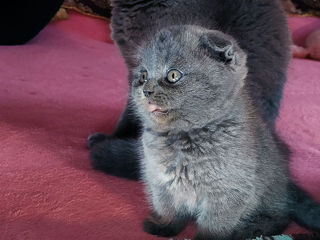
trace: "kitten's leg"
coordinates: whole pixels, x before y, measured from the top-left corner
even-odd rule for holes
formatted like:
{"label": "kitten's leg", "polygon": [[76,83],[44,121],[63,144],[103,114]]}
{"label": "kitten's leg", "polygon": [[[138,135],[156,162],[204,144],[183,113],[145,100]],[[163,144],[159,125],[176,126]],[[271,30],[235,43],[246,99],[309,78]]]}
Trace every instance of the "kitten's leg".
{"label": "kitten's leg", "polygon": [[[224,214],[217,214],[212,212],[211,208],[206,210],[206,214],[204,211],[200,213],[200,215],[197,219],[197,233],[193,240],[231,240],[232,238],[232,231],[236,224],[238,218],[236,214],[232,219],[232,216],[228,217]],[[240,240],[242,239],[238,239],[236,240]]]}
{"label": "kitten's leg", "polygon": [[91,163],[94,169],[100,170],[109,174],[130,179],[137,180],[139,179],[139,151],[141,144],[139,138],[141,130],[141,124],[135,115],[133,107],[129,99],[126,108],[119,121],[117,128],[111,135],[107,135],[100,133],[91,134],[88,138],[88,148],[91,150],[90,155]]}
{"label": "kitten's leg", "polygon": [[288,217],[284,216],[280,216],[263,214],[257,214],[247,218],[237,219],[236,215],[233,220],[229,221],[224,221],[226,220],[221,218],[211,222],[214,226],[205,226],[202,222],[202,226],[198,224],[198,232],[196,236],[193,240],[212,240],[210,239],[219,240],[239,240],[254,239],[261,236],[271,236],[281,234],[285,230],[289,223]]}
{"label": "kitten's leg", "polygon": [[[228,229],[228,225],[226,226],[224,226],[223,231],[221,227],[220,229],[216,228],[216,229],[211,226],[208,228],[205,226],[201,226],[198,224],[196,236],[191,240],[233,240],[231,231],[229,230],[233,228]],[[246,239],[238,238],[240,239],[235,239],[238,240],[244,240]],[[211,224],[214,224],[212,221]]]}
{"label": "kitten's leg", "polygon": [[149,233],[150,234],[165,237],[169,237],[174,236],[180,233],[185,227],[188,222],[188,218],[182,217],[165,217],[161,216],[156,213],[152,213],[144,220],[143,227],[144,231]]}
{"label": "kitten's leg", "polygon": [[[197,229],[197,233],[193,240],[233,240],[232,235],[237,226],[242,215],[247,211],[247,204],[244,202],[248,199],[244,197],[241,201],[241,197],[237,198],[233,198],[228,196],[223,196],[220,201],[218,196],[213,199],[208,199],[203,201],[199,206],[199,211],[196,219]],[[238,240],[243,240],[239,238]],[[225,203],[228,202],[228,205]]]}
{"label": "kitten's leg", "polygon": [[261,235],[266,236],[271,236],[281,234],[285,230],[289,223],[289,219],[285,214],[279,215],[280,212],[276,213],[269,213],[258,213],[242,219],[240,221],[233,233],[233,239],[254,239],[261,236]]}

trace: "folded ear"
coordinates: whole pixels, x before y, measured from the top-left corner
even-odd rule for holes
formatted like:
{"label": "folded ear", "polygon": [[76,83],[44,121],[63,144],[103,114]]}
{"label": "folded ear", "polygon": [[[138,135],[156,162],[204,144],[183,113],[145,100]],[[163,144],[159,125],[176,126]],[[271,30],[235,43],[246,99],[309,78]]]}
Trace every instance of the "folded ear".
{"label": "folded ear", "polygon": [[200,46],[205,49],[207,54],[212,58],[229,66],[236,71],[241,69],[239,68],[246,68],[246,55],[242,49],[238,45],[234,39],[230,36],[218,31],[209,31],[200,37]]}

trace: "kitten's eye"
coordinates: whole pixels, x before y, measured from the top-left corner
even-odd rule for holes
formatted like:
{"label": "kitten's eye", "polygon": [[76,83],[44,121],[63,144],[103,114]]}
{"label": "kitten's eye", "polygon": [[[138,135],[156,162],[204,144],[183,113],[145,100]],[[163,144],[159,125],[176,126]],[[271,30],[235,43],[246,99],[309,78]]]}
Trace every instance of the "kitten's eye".
{"label": "kitten's eye", "polygon": [[167,81],[171,83],[175,83],[180,80],[181,76],[182,78],[182,74],[179,70],[173,69],[171,69],[167,74]]}
{"label": "kitten's eye", "polygon": [[147,81],[148,74],[147,71],[143,71],[141,75],[140,80],[139,80],[141,84],[142,84]]}

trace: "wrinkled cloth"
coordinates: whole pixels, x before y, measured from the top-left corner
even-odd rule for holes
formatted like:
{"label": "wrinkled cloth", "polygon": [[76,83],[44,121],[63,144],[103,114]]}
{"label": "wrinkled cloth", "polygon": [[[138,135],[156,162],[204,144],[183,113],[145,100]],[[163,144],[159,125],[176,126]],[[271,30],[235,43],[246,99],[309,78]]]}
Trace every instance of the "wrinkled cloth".
{"label": "wrinkled cloth", "polygon": [[[143,232],[142,223],[149,211],[142,183],[130,181],[106,175],[93,170],[90,166],[86,141],[88,135],[95,132],[112,132],[125,105],[128,89],[126,77],[127,71],[119,52],[106,32],[106,22],[72,13],[69,20],[51,23],[34,39],[24,46],[0,46],[0,199],[0,239],[75,239],[79,240],[126,239],[165,239],[152,236]],[[291,173],[301,186],[320,202],[320,62],[301,59],[293,59],[290,65],[279,117],[277,124],[277,131],[289,145],[293,153],[290,161]],[[178,238],[192,238],[195,228],[191,224]],[[306,231],[292,224],[285,233],[302,233]],[[301,19],[295,19],[298,25]]]}

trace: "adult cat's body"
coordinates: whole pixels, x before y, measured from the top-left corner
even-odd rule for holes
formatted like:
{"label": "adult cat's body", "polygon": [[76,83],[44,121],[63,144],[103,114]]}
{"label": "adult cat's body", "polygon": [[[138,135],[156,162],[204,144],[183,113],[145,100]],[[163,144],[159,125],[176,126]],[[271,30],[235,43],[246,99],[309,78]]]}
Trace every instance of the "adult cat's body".
{"label": "adult cat's body", "polygon": [[[246,88],[266,120],[272,125],[278,113],[279,106],[282,93],[282,88],[286,78],[286,70],[289,56],[288,39],[288,34],[285,17],[277,0],[180,0],[112,0],[113,8],[112,26],[113,37],[120,49],[129,69],[129,84],[132,80],[131,71],[136,61],[136,49],[151,36],[155,35],[161,28],[179,24],[187,24],[200,26],[209,29],[217,29],[234,37],[247,55],[248,75],[246,79]],[[114,133],[110,136],[99,134],[92,135],[89,139],[89,148],[93,147],[91,154],[92,163],[94,167],[113,175],[135,179],[139,177],[138,157],[135,149],[138,144],[135,140],[140,136],[141,124],[135,113],[136,109],[130,103],[130,99]],[[120,154],[119,149],[124,151]]]}

